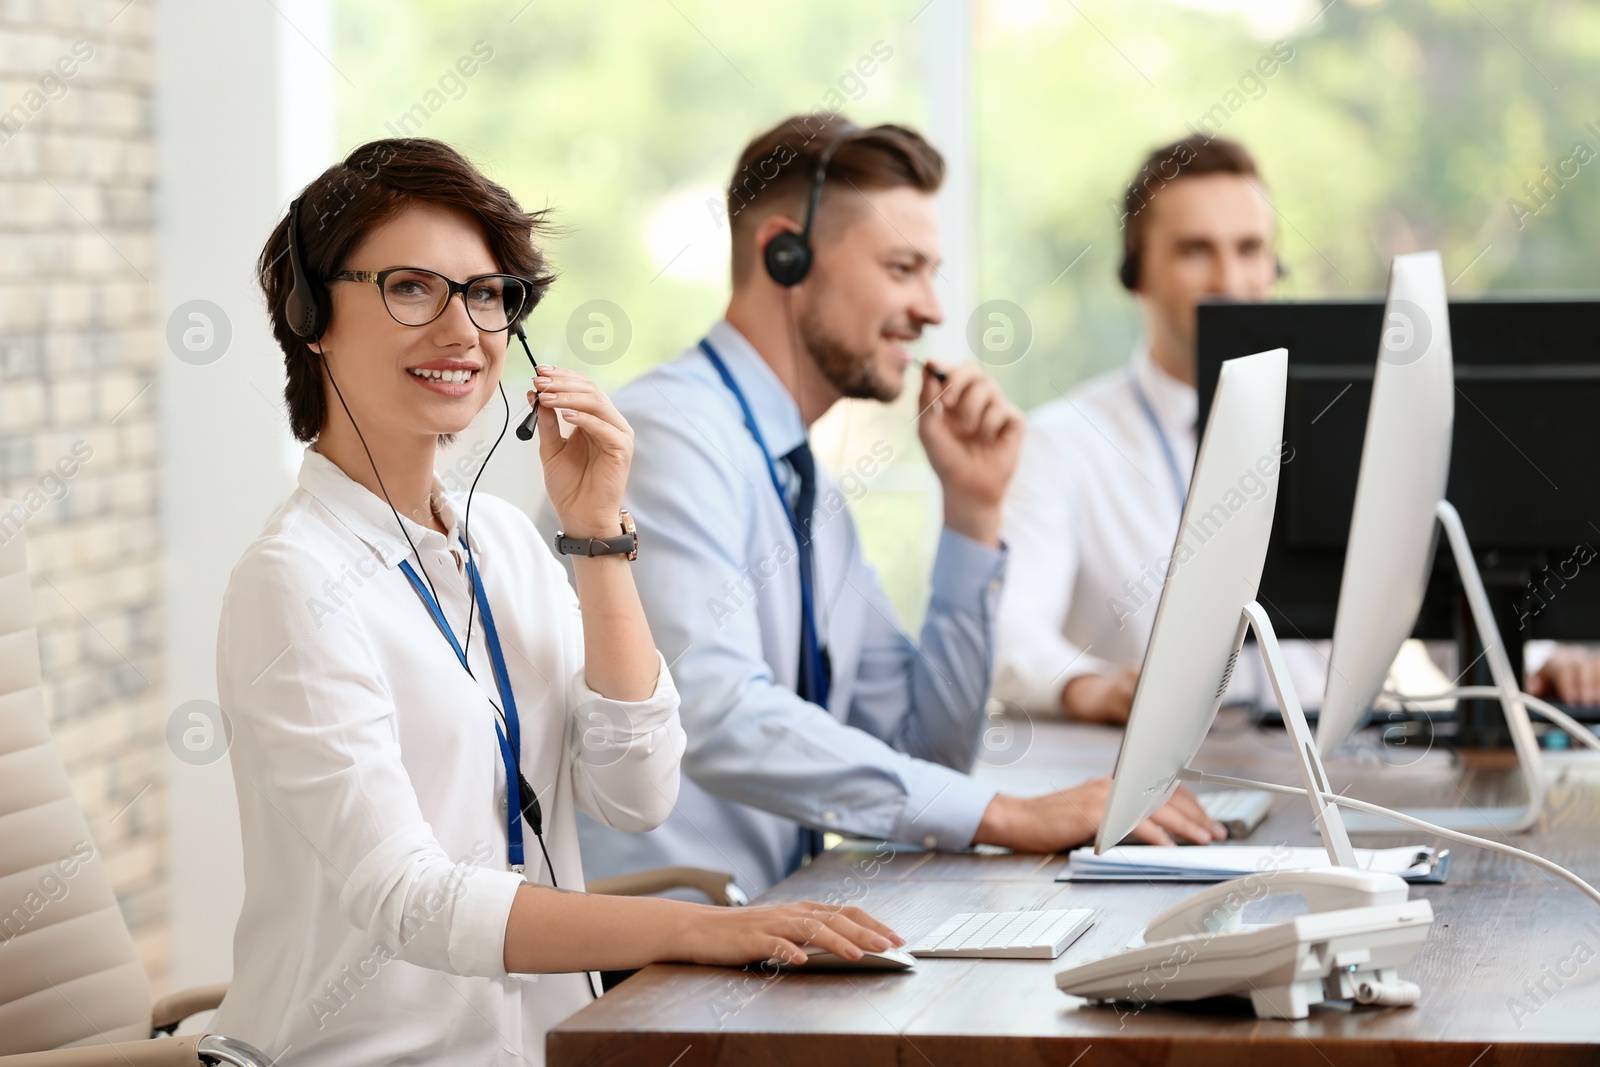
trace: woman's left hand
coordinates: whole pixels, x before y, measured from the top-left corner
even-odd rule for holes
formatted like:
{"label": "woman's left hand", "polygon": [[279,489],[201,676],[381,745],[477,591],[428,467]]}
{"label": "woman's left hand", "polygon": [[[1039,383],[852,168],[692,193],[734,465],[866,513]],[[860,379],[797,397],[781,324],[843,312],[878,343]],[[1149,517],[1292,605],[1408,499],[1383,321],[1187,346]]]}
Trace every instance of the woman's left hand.
{"label": "woman's left hand", "polygon": [[[529,403],[537,403],[541,455],[547,491],[567,537],[612,537],[621,531],[619,515],[633,452],[633,430],[601,388],[581,372],[539,364],[535,381],[537,400],[533,391],[529,392]],[[562,409],[573,429],[571,436],[563,440],[555,409]]]}

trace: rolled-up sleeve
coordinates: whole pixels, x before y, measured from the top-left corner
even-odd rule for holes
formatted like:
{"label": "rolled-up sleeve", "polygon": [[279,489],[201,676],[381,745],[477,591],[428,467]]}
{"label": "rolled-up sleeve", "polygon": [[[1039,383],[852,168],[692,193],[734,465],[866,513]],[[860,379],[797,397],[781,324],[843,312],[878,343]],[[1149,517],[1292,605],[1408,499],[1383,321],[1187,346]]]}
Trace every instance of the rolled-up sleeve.
{"label": "rolled-up sleeve", "polygon": [[480,867],[469,859],[452,861],[425,820],[401,754],[395,704],[357,611],[313,612],[326,582],[339,576],[324,561],[282,542],[269,540],[253,545],[235,570],[223,606],[218,648],[218,677],[233,680],[218,696],[236,734],[235,774],[242,804],[263,820],[282,820],[293,832],[282,837],[292,845],[302,841],[337,892],[342,917],[406,962],[459,975],[503,977],[503,930],[522,875]]}
{"label": "rolled-up sleeve", "polygon": [[575,719],[573,745],[575,791],[578,808],[613,829],[625,831],[649,831],[664,822],[674,807],[680,786],[679,765],[687,741],[679,720],[679,696],[666,662],[657,652],[658,672],[653,695],[640,702],[624,702],[603,697],[588,686],[581,669],[573,674],[571,705]]}

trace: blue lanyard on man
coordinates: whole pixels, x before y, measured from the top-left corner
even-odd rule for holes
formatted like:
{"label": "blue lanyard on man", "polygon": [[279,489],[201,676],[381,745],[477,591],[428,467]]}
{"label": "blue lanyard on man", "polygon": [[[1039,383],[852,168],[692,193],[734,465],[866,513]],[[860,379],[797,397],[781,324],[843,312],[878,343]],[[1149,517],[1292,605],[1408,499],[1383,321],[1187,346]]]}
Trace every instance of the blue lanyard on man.
{"label": "blue lanyard on man", "polygon": [[[496,720],[495,728],[506,776],[508,858],[511,869],[519,874],[525,870],[522,828],[522,814],[526,801],[522,794],[524,780],[519,767],[520,731],[518,712],[492,613],[475,565],[469,554],[467,561],[468,574],[483,619],[485,639],[488,646],[497,686],[504,704],[505,730]],[[399,565],[442,633],[449,641],[463,667],[472,674],[466,655],[433,595],[406,559]]]}
{"label": "blue lanyard on man", "polygon": [[1182,475],[1171,443],[1133,369],[1130,367],[1128,377],[1130,389],[1135,397],[1157,438],[1176,491],[1180,516],[1185,508],[1187,499],[1187,482]]}
{"label": "blue lanyard on man", "polygon": [[815,598],[813,585],[811,539],[790,503],[773,457],[758,427],[746,397],[707,338],[701,340],[699,345],[724,383],[739,404],[745,425],[761,451],[772,483],[795,537],[799,551],[801,603],[801,640],[800,661],[796,691],[802,698],[826,708],[830,687],[830,670],[826,655],[819,642],[814,610]]}

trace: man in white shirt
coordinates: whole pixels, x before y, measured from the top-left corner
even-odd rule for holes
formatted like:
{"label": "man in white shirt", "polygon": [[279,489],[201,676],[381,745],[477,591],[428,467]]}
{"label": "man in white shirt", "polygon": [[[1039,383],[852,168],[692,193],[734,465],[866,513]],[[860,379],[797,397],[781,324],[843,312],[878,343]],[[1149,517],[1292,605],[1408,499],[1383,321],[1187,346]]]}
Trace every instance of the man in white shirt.
{"label": "man in white shirt", "polygon": [[[1051,851],[1087,842],[1097,829],[1106,786],[1103,779],[1040,797],[1012,797],[965,773],[976,755],[993,665],[996,605],[1006,566],[1000,531],[1002,497],[1024,429],[1021,415],[972,364],[915,370],[906,346],[943,315],[932,284],[940,253],[935,198],[944,168],[939,153],[913,131],[893,125],[867,130],[797,115],[750,142],[728,190],[735,280],[727,315],[677,359],[627,385],[615,400],[637,436],[626,501],[646,545],[635,568],[643,605],[680,686],[688,741],[679,801],[664,826],[646,834],[620,834],[587,819],[580,823],[585,871],[592,878],[684,863],[728,871],[753,896],[796,869],[828,830],[949,850],[987,842],[1022,850]],[[810,453],[807,428],[840,398],[893,400],[910,370],[919,395],[918,434],[942,490],[945,519],[933,567],[930,602],[918,641],[903,632],[862,548],[840,486]],[[1148,840],[1209,840],[1212,824],[1185,791],[1139,831]],[[889,457],[876,445],[848,463],[852,474]],[[802,237],[808,266],[795,266]]]}
{"label": "man in white shirt", "polygon": [[[1129,364],[1090,380],[1070,394],[1036,408],[1007,499],[1003,529],[1014,571],[1028,580],[1008,583],[1002,597],[995,696],[1034,712],[1058,712],[1081,722],[1126,722],[1197,450],[1196,331],[1198,301],[1212,296],[1255,301],[1269,297],[1281,270],[1273,252],[1274,214],[1269,194],[1248,151],[1233,141],[1195,136],[1152,150],[1128,186],[1124,200],[1124,257],[1118,277],[1141,306],[1146,331]],[[1530,678],[1529,691],[1587,700],[1600,696],[1600,660],[1562,650]],[[1316,706],[1327,668],[1323,650],[1309,642],[1286,641],[1283,647],[1302,700]],[[1259,655],[1250,655],[1228,689],[1230,699],[1256,698],[1267,690]]]}

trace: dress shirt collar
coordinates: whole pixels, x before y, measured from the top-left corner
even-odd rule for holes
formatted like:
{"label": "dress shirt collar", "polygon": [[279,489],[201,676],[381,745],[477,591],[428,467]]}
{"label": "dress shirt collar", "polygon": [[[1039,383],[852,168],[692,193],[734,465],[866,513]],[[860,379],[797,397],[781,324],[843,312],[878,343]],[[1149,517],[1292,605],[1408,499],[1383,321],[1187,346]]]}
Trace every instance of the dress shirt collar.
{"label": "dress shirt collar", "polygon": [[1156,364],[1149,352],[1148,343],[1141,340],[1134,350],[1131,362],[1137,380],[1163,428],[1168,434],[1179,440],[1195,440],[1197,436],[1198,401],[1196,387],[1175,378]]}
{"label": "dress shirt collar", "polygon": [[706,336],[746,398],[772,459],[778,460],[807,439],[807,430],[796,401],[764,359],[738,329],[724,319],[712,326]]}
{"label": "dress shirt collar", "polygon": [[[348,529],[379,556],[387,567],[393,567],[410,554],[410,548],[396,526],[394,513],[383,499],[349,477],[344,471],[311,445],[306,448],[298,479],[299,486],[323,505]],[[458,545],[457,512],[440,480],[435,475],[431,495],[433,509],[450,532],[448,537],[403,515],[400,519],[419,551],[453,549]],[[473,554],[482,563],[482,548],[474,543]]]}

